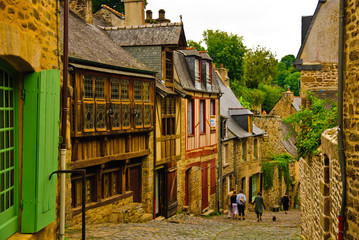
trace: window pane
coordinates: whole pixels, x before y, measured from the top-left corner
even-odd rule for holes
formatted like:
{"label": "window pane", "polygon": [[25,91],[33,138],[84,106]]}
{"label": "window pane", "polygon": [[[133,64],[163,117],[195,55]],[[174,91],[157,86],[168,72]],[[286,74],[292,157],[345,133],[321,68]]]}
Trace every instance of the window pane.
{"label": "window pane", "polygon": [[188,100],[188,135],[192,135],[193,133],[193,100]]}
{"label": "window pane", "polygon": [[106,123],[105,120],[106,120],[105,115],[106,105],[104,104],[98,104],[96,107],[96,126],[97,128],[101,128],[101,129],[105,128]]}
{"label": "window pane", "polygon": [[213,100],[211,100],[210,104],[211,102],[211,114],[212,116],[215,115],[215,101]]}
{"label": "window pane", "polygon": [[124,100],[128,100],[129,98],[129,81],[127,80],[121,80],[121,99]]}
{"label": "window pane", "polygon": [[135,100],[141,100],[141,88],[142,82],[138,81],[134,81],[134,96]]}
{"label": "window pane", "polygon": [[135,123],[136,121],[136,126],[142,126],[143,124],[143,110],[142,105],[139,105],[139,104],[135,106],[136,114],[137,112]]}
{"label": "window pane", "polygon": [[98,98],[103,99],[104,97],[104,81],[103,77],[101,77],[97,76],[95,80],[95,95],[96,93],[95,97]]}
{"label": "window pane", "polygon": [[119,99],[119,79],[113,78],[111,80],[111,99]]}
{"label": "window pane", "polygon": [[115,128],[119,128],[121,123],[120,114],[120,105],[117,104],[112,106],[113,113],[112,122],[112,127]]}
{"label": "window pane", "polygon": [[122,126],[125,127],[129,127],[130,125],[130,106],[126,104],[127,105],[122,105]]}
{"label": "window pane", "polygon": [[94,127],[94,113],[93,104],[85,104],[85,118],[84,116],[85,124],[85,129],[93,129]]}
{"label": "window pane", "polygon": [[93,98],[93,87],[92,76],[90,75],[85,75],[83,76],[84,90],[84,97],[87,98]]}
{"label": "window pane", "polygon": [[150,100],[149,89],[149,82],[143,82],[143,99],[144,101],[148,101]]}
{"label": "window pane", "polygon": [[144,118],[145,120],[145,124],[146,126],[151,125],[151,110],[150,105],[145,105],[145,114]]}
{"label": "window pane", "polygon": [[203,133],[205,132],[205,104],[204,100],[200,100],[200,132]]}

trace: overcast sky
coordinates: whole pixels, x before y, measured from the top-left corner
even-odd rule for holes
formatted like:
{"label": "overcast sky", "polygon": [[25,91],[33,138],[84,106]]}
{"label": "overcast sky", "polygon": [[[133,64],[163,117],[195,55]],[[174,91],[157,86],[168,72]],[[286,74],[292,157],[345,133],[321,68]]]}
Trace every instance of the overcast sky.
{"label": "overcast sky", "polygon": [[301,17],[306,16],[313,15],[319,0],[216,0],[182,0],[178,1],[172,0],[147,0],[148,4],[146,8],[152,10],[153,14],[153,18],[158,18],[158,9],[164,9],[166,12],[166,17],[173,22],[179,22],[181,14],[183,20],[186,38],[197,42],[201,40],[203,32],[208,29],[225,31],[239,36],[243,36],[245,45],[249,48],[254,48],[258,45],[265,47],[275,53],[279,60],[284,56],[288,54],[292,54],[296,56],[300,47],[301,37]]}

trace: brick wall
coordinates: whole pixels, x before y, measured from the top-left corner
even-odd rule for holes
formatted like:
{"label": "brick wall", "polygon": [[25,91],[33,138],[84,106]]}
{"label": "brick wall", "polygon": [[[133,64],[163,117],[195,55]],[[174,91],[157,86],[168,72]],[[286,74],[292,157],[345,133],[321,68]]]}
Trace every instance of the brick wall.
{"label": "brick wall", "polygon": [[344,83],[344,124],[343,128],[344,132],[344,145],[346,162],[347,184],[347,191],[346,214],[345,212],[347,224],[344,239],[357,239],[359,230],[359,199],[358,195],[359,189],[359,156],[357,153],[359,149],[359,135],[358,131],[359,115],[359,109],[358,98],[359,94],[358,90],[359,82],[359,48],[358,23],[359,4],[357,1],[347,0],[346,5],[345,47],[345,54],[344,58],[345,62]]}
{"label": "brick wall", "polygon": [[321,152],[318,156],[314,156],[310,159],[300,159],[300,167],[301,183],[300,194],[302,217],[302,235],[309,239],[323,239],[336,238],[338,231],[338,222],[337,218],[339,214],[341,202],[341,193],[342,189],[340,169],[337,151],[337,129],[327,129],[322,135],[321,141],[322,141],[321,145],[319,149]]}

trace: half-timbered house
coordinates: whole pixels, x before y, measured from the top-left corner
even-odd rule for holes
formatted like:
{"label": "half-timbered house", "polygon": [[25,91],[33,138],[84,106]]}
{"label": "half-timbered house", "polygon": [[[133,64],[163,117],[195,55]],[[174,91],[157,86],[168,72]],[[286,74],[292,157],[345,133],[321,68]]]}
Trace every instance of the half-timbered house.
{"label": "half-timbered house", "polygon": [[219,101],[220,91],[218,83],[214,77],[214,70],[211,57],[205,52],[198,52],[194,48],[174,52],[174,60],[176,75],[182,88],[187,97],[182,98],[181,109],[183,113],[182,119],[185,124],[183,130],[184,142],[183,146],[184,157],[180,163],[179,174],[179,188],[181,189],[179,198],[182,208],[188,208],[190,212],[198,214],[202,213],[206,209],[216,209],[216,190],[218,154],[218,138],[219,130],[218,126],[219,116]]}
{"label": "half-timbered house", "polygon": [[[153,143],[155,87],[155,81],[154,72],[115,43],[99,28],[91,24],[91,11],[87,17],[70,14],[69,21],[69,44],[70,84],[73,90],[70,98],[71,112],[71,152],[68,166],[73,169],[86,169],[86,207],[90,222],[99,221],[109,221],[116,208],[134,202],[141,203],[146,212],[152,212],[153,189]],[[70,204],[68,215],[76,216],[81,210],[81,192],[82,184],[80,176],[72,174],[71,179]],[[77,217],[72,220],[76,222]]]}
{"label": "half-timbered house", "polygon": [[186,41],[182,23],[164,23],[160,24],[151,24],[136,26],[121,26],[104,28],[111,39],[136,58],[156,72],[156,80],[155,115],[155,161],[154,166],[155,170],[154,203],[154,215],[168,217],[176,213],[178,204],[177,197],[177,163],[181,157],[181,127],[185,126],[180,122],[181,106],[181,96],[184,96],[178,84],[174,80],[175,77],[173,60],[174,50],[185,49],[186,45]]}

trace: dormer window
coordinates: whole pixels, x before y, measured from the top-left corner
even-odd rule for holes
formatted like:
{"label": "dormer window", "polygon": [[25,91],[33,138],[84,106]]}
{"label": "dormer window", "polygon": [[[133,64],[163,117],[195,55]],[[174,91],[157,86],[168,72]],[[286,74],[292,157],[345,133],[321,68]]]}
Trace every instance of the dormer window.
{"label": "dormer window", "polygon": [[212,91],[212,66],[208,60],[206,63],[206,78],[207,90]]}
{"label": "dormer window", "polygon": [[200,89],[201,87],[201,60],[196,58],[195,61],[195,85],[196,89]]}
{"label": "dormer window", "polygon": [[166,51],[166,82],[171,83],[173,82],[173,53],[171,52]]}

